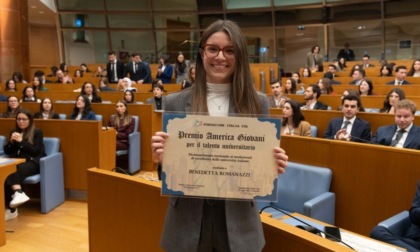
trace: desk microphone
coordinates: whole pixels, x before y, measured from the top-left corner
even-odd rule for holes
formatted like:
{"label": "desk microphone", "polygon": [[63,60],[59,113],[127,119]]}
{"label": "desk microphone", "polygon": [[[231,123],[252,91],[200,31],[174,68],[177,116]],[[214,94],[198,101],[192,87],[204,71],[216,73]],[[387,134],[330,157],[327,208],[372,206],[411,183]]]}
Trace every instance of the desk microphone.
{"label": "desk microphone", "polygon": [[293,216],[285,211],[284,211],[281,209],[274,206],[269,205],[262,208],[259,213],[261,214],[264,210],[268,208],[272,208],[296,220],[307,226],[296,225],[298,228],[306,230],[309,232],[314,233],[320,233],[324,234],[326,238],[330,238],[343,244],[350,248],[350,249],[355,250],[355,249],[348,244],[344,242],[339,238],[323,231],[302,220]]}
{"label": "desk microphone", "polygon": [[350,135],[350,139],[354,138],[355,139],[360,141],[364,143],[374,144],[377,145],[377,143],[372,141],[370,141],[357,137]]}

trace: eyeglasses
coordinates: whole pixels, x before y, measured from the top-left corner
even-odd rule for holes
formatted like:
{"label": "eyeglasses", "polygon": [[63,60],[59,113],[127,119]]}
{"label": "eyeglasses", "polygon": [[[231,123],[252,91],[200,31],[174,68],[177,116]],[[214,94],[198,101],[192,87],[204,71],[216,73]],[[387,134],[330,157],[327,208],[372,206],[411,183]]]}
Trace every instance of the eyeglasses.
{"label": "eyeglasses", "polygon": [[23,122],[30,120],[27,118],[17,118],[16,121],[20,122],[18,121]]}
{"label": "eyeglasses", "polygon": [[17,100],[9,100],[10,103],[17,103],[19,101]]}
{"label": "eyeglasses", "polygon": [[202,49],[207,57],[215,57],[221,52],[219,51],[223,51],[223,54],[226,59],[231,59],[235,58],[235,51],[233,46],[229,46],[221,48],[215,45],[211,44],[205,44],[203,48]]}

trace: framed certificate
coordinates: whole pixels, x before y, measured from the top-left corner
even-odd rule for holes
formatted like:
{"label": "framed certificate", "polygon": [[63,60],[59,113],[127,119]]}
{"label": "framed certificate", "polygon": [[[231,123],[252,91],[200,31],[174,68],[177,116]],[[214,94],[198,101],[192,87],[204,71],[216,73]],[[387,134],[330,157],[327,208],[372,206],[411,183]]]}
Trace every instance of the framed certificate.
{"label": "framed certificate", "polygon": [[272,201],[277,201],[277,184],[278,172],[276,167],[273,148],[280,146],[280,118],[242,117],[218,117],[212,116],[169,113],[165,112],[163,118],[163,130],[169,133],[169,137],[165,143],[162,167],[162,195],[170,195],[194,197],[240,199],[254,199]]}

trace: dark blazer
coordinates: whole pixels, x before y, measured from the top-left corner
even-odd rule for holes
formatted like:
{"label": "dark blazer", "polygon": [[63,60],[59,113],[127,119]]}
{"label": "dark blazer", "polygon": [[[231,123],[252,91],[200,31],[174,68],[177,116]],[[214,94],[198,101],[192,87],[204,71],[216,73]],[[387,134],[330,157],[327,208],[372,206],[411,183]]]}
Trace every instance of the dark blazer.
{"label": "dark blazer", "polygon": [[[350,135],[355,137],[356,138],[351,137],[350,141],[357,142],[370,142],[371,140],[371,128],[369,122],[363,119],[356,117],[350,133]],[[326,131],[324,135],[324,138],[334,139],[334,137],[339,130],[340,130],[343,123],[343,117],[339,118],[335,118],[331,119],[329,123]]]}
{"label": "dark blazer", "polygon": [[[154,97],[150,97],[152,98],[148,98],[146,101],[146,104],[153,104],[154,110],[158,109]],[[166,97],[164,96],[162,96],[161,103],[161,109],[165,108],[164,107]]]}
{"label": "dark blazer", "polygon": [[[395,80],[391,81],[386,83],[388,85],[395,85]],[[402,82],[402,86],[403,85],[411,84],[411,83],[405,80]]]}
{"label": "dark blazer", "polygon": [[417,240],[417,242],[420,238],[420,182],[419,180],[417,187],[416,194],[413,200],[412,205],[409,211],[410,223],[410,225],[404,237],[404,238],[408,238]]}
{"label": "dark blazer", "polygon": [[[89,111],[89,112],[86,116],[81,118],[80,120],[96,120],[96,117],[94,112],[93,111]],[[75,120],[78,114],[74,114],[74,113],[70,115],[70,118],[73,120]]]}
{"label": "dark blazer", "polygon": [[354,85],[356,85],[357,80],[354,80],[349,83],[349,84]]}
{"label": "dark blazer", "polygon": [[[33,144],[31,144],[25,140],[22,140],[20,143],[16,142],[11,143],[10,140],[4,147],[4,152],[12,158],[24,158],[28,161],[33,161],[39,164],[41,158],[45,156],[44,150],[43,137],[43,133],[40,129],[35,129],[33,141]],[[14,129],[10,135],[14,132]]]}
{"label": "dark blazer", "polygon": [[[124,78],[124,71],[125,67],[123,63],[122,62],[117,60],[116,62],[117,74],[118,79],[120,79]],[[118,83],[118,80],[114,80],[114,74],[111,70],[111,64],[109,61],[107,64],[107,75],[109,83]]]}
{"label": "dark blazer", "polygon": [[[171,64],[167,64],[164,70],[160,75],[157,72],[156,78],[157,78],[161,79],[163,84],[167,84],[171,82],[172,74],[173,76],[173,66]],[[161,66],[160,65],[158,69],[160,69],[163,67]]]}
{"label": "dark blazer", "polygon": [[140,80],[143,80],[143,83],[150,83],[152,82],[151,77],[151,72],[149,64],[148,64],[145,62],[139,62],[138,65],[137,70],[138,71],[134,72],[134,62],[131,62],[127,64],[125,68],[124,76],[130,75],[130,78],[131,80],[136,82]]}
{"label": "dark blazer", "polygon": [[[328,110],[328,106],[325,104],[319,101],[318,100],[314,106],[313,110]],[[301,107],[306,106],[306,105],[305,101],[304,103],[301,103],[300,105]]]}
{"label": "dark blazer", "polygon": [[340,50],[337,56],[337,59],[343,58],[347,61],[353,61],[355,57],[354,51],[351,49],[347,49],[347,50],[344,48]]}
{"label": "dark blazer", "polygon": [[[34,114],[34,118],[39,119],[43,119],[43,117],[42,112],[37,112]],[[57,113],[53,113],[52,117],[48,119],[59,119],[59,115]]]}
{"label": "dark blazer", "polygon": [[[379,144],[383,145],[390,146],[391,144],[392,139],[397,129],[397,125],[395,123],[394,125],[384,126],[379,127],[376,133],[376,135],[373,139],[373,142]],[[417,126],[413,124],[412,128],[410,130],[404,143],[404,148],[416,149],[420,150],[420,127]]]}
{"label": "dark blazer", "polygon": [[[166,251],[197,251],[200,237],[203,206],[206,200],[201,198],[189,198],[169,197],[169,201],[161,242],[162,248]],[[261,251],[265,244],[263,232],[259,214],[256,203],[250,200],[234,201],[236,200],[225,200],[226,223],[228,232],[228,238],[231,252],[246,252]],[[171,111],[190,112],[191,100],[193,93],[193,87],[179,92],[171,94],[166,97],[165,111]],[[264,95],[259,94],[262,108],[260,114],[268,115],[269,111],[268,103]],[[229,108],[229,113],[234,113],[232,103]]]}

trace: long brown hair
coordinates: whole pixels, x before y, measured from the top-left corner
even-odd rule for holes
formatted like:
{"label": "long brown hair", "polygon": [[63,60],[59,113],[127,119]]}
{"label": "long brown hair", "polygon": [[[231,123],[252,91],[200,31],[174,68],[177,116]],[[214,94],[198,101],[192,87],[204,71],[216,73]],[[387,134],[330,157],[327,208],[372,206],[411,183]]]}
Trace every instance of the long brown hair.
{"label": "long brown hair", "polygon": [[231,21],[227,20],[218,20],[209,26],[204,32],[199,43],[199,49],[197,53],[196,74],[195,85],[193,85],[193,94],[191,110],[193,112],[208,112],[207,101],[207,84],[206,73],[204,68],[203,59],[204,55],[202,49],[210,36],[217,32],[225,32],[230,38],[234,48],[235,60],[236,61],[235,68],[232,78],[230,97],[230,102],[233,108],[236,113],[255,114],[261,113],[260,101],[252,80],[252,77],[249,64],[246,41],[238,25]]}
{"label": "long brown hair", "polygon": [[[17,132],[22,133],[22,137],[24,141],[25,139],[29,144],[33,145],[33,141],[35,133],[34,119],[32,115],[29,110],[23,109],[16,114],[16,121],[15,130],[13,131]],[[27,116],[29,120],[29,124],[28,127],[24,130],[20,129],[18,125],[17,119],[19,114],[23,114]]]}
{"label": "long brown hair", "polygon": [[125,106],[126,109],[123,115],[123,119],[122,120],[123,124],[121,126],[120,123],[120,119],[121,121],[119,114],[117,113],[112,116],[112,125],[116,128],[130,124],[131,120],[131,116],[128,113],[128,111],[127,102],[123,100],[118,100],[116,104],[121,103]]}

